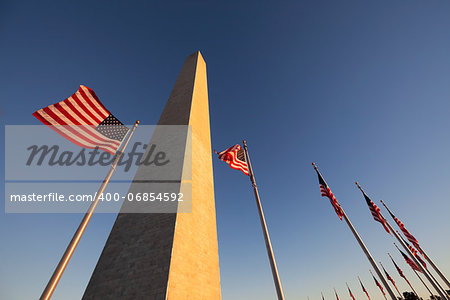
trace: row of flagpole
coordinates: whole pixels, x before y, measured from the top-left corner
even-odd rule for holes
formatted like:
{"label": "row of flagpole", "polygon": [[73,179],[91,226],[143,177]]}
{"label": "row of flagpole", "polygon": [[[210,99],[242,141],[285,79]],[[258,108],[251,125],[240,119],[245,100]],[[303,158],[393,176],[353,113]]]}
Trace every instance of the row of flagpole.
{"label": "row of flagpole", "polygon": [[[415,238],[406,229],[403,224],[396,218],[383,201],[381,201],[408,240],[413,244],[417,251],[402,238],[399,233],[394,230],[390,224],[382,214],[379,208],[373,203],[359,184],[355,182],[356,186],[360,189],[375,220],[382,224],[387,233],[394,236],[403,249],[406,251],[407,255],[402,252],[394,242],[394,244],[403,256],[405,260],[411,267],[433,297],[433,293],[418,274],[417,271],[422,272],[433,288],[443,300],[450,300],[449,296],[445,290],[426,267],[424,262],[420,258],[416,251],[420,252],[433,268],[445,284],[450,288],[450,284],[448,280],[432,261],[425,253]],[[231,168],[240,170],[249,176],[253,188],[265,241],[278,299],[280,300],[284,298],[280,277],[277,269],[274,255],[259,195],[257,188],[254,174],[251,166],[247,144],[243,141],[243,149],[238,145],[233,146],[219,153],[219,158],[229,164]],[[317,173],[319,180],[319,184],[322,196],[328,197],[331,203],[340,219],[344,218],[348,226],[388,293],[391,300],[397,300],[397,298],[369,251],[345,212],[335,197],[315,164],[312,164]],[[403,274],[389,253],[389,256],[392,260],[400,274],[406,281],[416,295],[418,296],[410,283]],[[376,283],[387,299],[382,287],[370,271]],[[402,297],[392,278],[391,279],[398,294]],[[383,266],[385,274],[390,278]],[[366,291],[367,296],[370,298]]]}
{"label": "row of flagpole", "polygon": [[[398,266],[390,254],[389,252],[388,254],[398,271],[400,276],[403,277],[412,290],[413,293],[418,297],[419,297],[417,293],[409,281]],[[395,288],[401,299],[404,296],[400,292],[395,282],[389,274],[384,267],[380,261],[380,264],[386,276]],[[414,268],[412,268],[413,271],[418,277],[421,282],[425,287],[430,294],[430,295],[434,297],[432,292]],[[374,280],[375,284],[380,290],[384,297],[387,298],[382,287],[377,280],[370,270],[369,270]],[[361,286],[362,290],[367,296],[369,300],[371,299],[361,280],[358,275],[358,279]],[[346,284],[350,297],[355,300],[355,298],[349,287],[347,281]],[[335,288],[334,290],[336,295],[338,300],[340,300],[337,293]],[[324,300],[323,292],[321,294],[323,300]],[[401,253],[401,249],[398,249],[400,252]]]}
{"label": "row of flagpole", "polygon": [[[363,194],[376,221],[382,223],[388,233],[392,233],[404,249],[408,254],[414,265],[418,267],[419,271],[424,274],[427,279],[442,299],[450,299],[450,298],[446,292],[429,271],[422,265],[403,239],[392,227],[388,221],[384,218],[379,209],[370,199],[358,183],[356,181],[356,184]],[[342,210],[342,215],[347,222],[351,230],[376,272],[392,299],[396,299],[395,295],[382,274],[365,246],[362,242],[359,236],[349,221],[347,216],[340,205],[334,197],[334,196],[314,163],[312,163],[319,177],[319,184],[322,180],[324,182],[328,193],[322,192],[322,196],[327,196],[331,200],[334,207],[338,206]],[[388,210],[391,215],[403,231],[408,233],[408,237],[410,236],[415,241],[414,245],[419,248],[418,250],[422,252],[423,251],[418,245],[417,240],[407,232],[402,223],[396,219],[390,210]],[[433,294],[417,273],[414,267],[413,270],[424,284],[432,296]],[[447,282],[445,276],[439,271],[438,273],[446,283]],[[398,248],[396,244],[394,243],[398,250],[404,255],[405,259],[407,258],[402,251]],[[383,205],[388,209],[387,205],[382,201]]]}

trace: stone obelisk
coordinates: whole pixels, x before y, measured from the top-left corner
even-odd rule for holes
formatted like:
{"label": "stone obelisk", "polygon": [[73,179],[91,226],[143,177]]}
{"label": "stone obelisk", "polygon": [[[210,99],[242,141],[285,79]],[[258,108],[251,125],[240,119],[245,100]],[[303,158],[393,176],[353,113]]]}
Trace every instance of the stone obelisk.
{"label": "stone obelisk", "polygon": [[[221,299],[213,178],[206,69],[206,65],[200,52],[188,56],[185,62],[157,125],[190,125],[190,132],[185,144],[186,160],[180,173],[179,188],[182,192],[184,183],[192,186],[192,212],[150,213],[119,213],[99,260],[82,299],[132,299],[175,300],[179,299],[212,300]],[[139,167],[135,178],[144,179]],[[189,176],[183,176],[188,168]]]}

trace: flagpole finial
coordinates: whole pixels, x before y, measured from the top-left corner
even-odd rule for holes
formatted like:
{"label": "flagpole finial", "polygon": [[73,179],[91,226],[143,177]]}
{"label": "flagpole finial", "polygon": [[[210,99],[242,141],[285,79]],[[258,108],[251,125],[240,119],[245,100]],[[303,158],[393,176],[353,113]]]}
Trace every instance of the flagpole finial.
{"label": "flagpole finial", "polygon": [[246,140],[241,141],[243,142],[244,147],[247,147]]}
{"label": "flagpole finial", "polygon": [[317,171],[318,170],[316,165],[313,161],[312,164],[315,170]]}
{"label": "flagpole finial", "polygon": [[397,246],[395,242],[394,243],[395,247],[400,251],[401,251],[398,246]]}
{"label": "flagpole finial", "polygon": [[140,122],[141,121],[137,120],[136,119],[135,124],[139,124]]}

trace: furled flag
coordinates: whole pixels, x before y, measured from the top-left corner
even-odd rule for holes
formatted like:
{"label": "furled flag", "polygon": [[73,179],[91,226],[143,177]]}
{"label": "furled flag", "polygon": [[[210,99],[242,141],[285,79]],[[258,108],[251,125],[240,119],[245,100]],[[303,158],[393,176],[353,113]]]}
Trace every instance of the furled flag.
{"label": "furled flag", "polygon": [[410,265],[413,270],[417,271],[422,272],[419,266],[413,261],[403,252],[399,249],[398,249],[401,253],[406,262]]}
{"label": "furled flag", "polygon": [[370,297],[367,291],[363,285],[359,277],[358,275],[358,277],[359,281],[361,285],[363,291],[367,296],[369,300],[370,300]]}
{"label": "furled flag", "polygon": [[373,274],[371,273],[372,276],[375,282],[375,283],[379,288],[384,296],[385,296],[385,293],[383,288],[379,282],[377,280]]}
{"label": "furled flag", "polygon": [[383,270],[387,278],[387,279],[391,281],[396,288],[396,284],[394,280],[393,279],[385,269],[383,265],[382,266]]}
{"label": "furled flag", "polygon": [[342,220],[342,215],[343,217],[344,213],[340,205],[328,186],[320,173],[314,163],[313,164],[314,168],[316,171],[318,175],[319,184],[321,195],[321,196],[329,198],[330,201],[335,211],[340,219]]}
{"label": "furled flag", "polygon": [[386,231],[386,232],[390,234],[390,231],[386,223],[385,219],[381,216],[379,207],[370,199],[362,189],[360,185],[356,182],[355,184],[356,184],[363,194],[368,206],[375,221],[377,221],[381,223]]}
{"label": "furled flag", "polygon": [[247,162],[246,162],[244,150],[242,149],[240,145],[237,144],[223,151],[218,153],[219,152],[213,151],[217,154],[219,159],[227,163],[232,168],[237,170],[241,170],[245,175],[249,176],[249,172]]}
{"label": "furled flag", "polygon": [[347,283],[346,283],[349,293],[350,297],[354,300],[356,300],[349,287]]}
{"label": "furled flag", "polygon": [[[407,246],[411,252],[422,265],[425,268],[427,268],[426,264],[422,259],[418,253],[418,251],[408,243],[399,235],[402,239],[403,241]],[[397,232],[398,234],[398,231]]]}
{"label": "furled flag", "polygon": [[326,300],[325,299],[322,292],[321,291],[322,300]]}
{"label": "furled flag", "polygon": [[402,271],[390,255],[389,255],[398,272],[400,276],[406,280],[406,278],[403,272]]}
{"label": "furled flag", "polygon": [[416,238],[406,229],[404,224],[388,209],[386,205],[385,206],[388,210],[388,211],[391,216],[395,221],[403,233],[406,237],[414,246],[419,252],[423,255],[419,244]]}
{"label": "furled flag", "polygon": [[335,289],[334,289],[336,297],[337,300],[340,300],[338,295]]}
{"label": "furled flag", "polygon": [[120,146],[122,141],[129,129],[126,127],[105,108],[96,95],[93,90],[85,86],[81,85],[77,92],[65,100],[41,109],[33,113],[35,117],[65,138],[79,146],[92,149],[98,148],[114,155]]}

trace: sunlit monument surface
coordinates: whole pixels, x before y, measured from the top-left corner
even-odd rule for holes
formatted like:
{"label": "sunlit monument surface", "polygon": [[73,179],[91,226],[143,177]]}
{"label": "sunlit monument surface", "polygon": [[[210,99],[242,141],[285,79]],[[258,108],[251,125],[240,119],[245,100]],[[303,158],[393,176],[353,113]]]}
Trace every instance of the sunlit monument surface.
{"label": "sunlit monument surface", "polygon": [[[174,299],[208,300],[221,298],[213,180],[207,84],[206,73],[206,65],[200,53],[200,51],[188,56],[185,62],[157,125],[190,125],[192,136],[186,140],[186,154],[192,150],[192,176],[186,180],[180,173],[179,184],[181,191],[185,180],[187,185],[192,183],[192,213],[120,213],[117,218],[82,299],[149,299],[153,300]],[[137,170],[135,179],[145,180]],[[134,189],[132,183],[130,190]]]}

